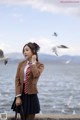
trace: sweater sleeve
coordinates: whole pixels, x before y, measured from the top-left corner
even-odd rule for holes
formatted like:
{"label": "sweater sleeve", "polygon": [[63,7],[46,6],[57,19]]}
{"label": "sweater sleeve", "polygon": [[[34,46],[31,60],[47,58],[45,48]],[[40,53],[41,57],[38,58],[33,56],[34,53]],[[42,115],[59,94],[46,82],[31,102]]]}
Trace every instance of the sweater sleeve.
{"label": "sweater sleeve", "polygon": [[38,66],[35,64],[33,64],[30,66],[32,74],[33,74],[34,78],[36,78],[40,76],[44,69],[44,65],[40,63]]}

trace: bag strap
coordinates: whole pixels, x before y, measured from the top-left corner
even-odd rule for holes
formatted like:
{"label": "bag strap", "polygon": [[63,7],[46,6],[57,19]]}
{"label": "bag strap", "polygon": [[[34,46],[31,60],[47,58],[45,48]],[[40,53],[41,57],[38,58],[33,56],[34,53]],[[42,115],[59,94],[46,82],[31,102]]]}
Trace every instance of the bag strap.
{"label": "bag strap", "polygon": [[16,106],[15,116],[15,120],[17,120],[17,108]]}
{"label": "bag strap", "polygon": [[22,104],[21,104],[20,108],[20,112],[21,120],[25,120],[25,117]]}

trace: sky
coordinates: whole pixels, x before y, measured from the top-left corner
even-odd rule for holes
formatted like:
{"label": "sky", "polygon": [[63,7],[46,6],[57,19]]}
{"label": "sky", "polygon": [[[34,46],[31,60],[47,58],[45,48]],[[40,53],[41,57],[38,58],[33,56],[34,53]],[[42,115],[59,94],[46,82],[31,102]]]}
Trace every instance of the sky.
{"label": "sky", "polygon": [[[24,45],[29,42],[36,42],[40,47],[40,53],[53,54],[54,54],[52,51],[52,47],[59,45],[65,45],[69,47],[69,49],[59,49],[58,51],[60,55],[68,54],[69,55],[80,55],[80,0],[0,0],[0,49],[4,50],[4,53],[21,52]],[[57,37],[52,35],[55,31],[58,35]]]}

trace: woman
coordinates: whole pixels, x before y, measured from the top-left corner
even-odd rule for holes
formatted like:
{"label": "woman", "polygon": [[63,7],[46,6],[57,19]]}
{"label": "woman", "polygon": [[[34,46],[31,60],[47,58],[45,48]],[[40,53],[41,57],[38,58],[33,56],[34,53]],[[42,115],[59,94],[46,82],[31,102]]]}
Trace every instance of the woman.
{"label": "woman", "polygon": [[[39,113],[40,111],[40,107],[39,100],[37,95],[38,91],[37,87],[37,83],[42,72],[44,68],[44,65],[38,61],[38,57],[37,52],[38,52],[40,48],[38,44],[29,42],[29,44],[28,42],[25,46],[24,44],[23,50],[23,54],[25,58],[25,60],[19,63],[17,70],[15,82],[15,86],[16,98],[16,102],[15,100],[16,106],[18,106],[22,104],[25,117],[25,120],[34,120],[35,116],[35,114]],[[12,109],[14,110],[13,106],[12,104]]]}

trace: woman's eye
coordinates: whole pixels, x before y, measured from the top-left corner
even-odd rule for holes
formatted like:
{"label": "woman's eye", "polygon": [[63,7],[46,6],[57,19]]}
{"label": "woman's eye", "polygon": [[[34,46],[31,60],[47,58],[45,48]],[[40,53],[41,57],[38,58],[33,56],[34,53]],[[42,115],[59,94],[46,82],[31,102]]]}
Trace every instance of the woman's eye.
{"label": "woman's eye", "polygon": [[28,49],[25,50],[28,51]]}
{"label": "woman's eye", "polygon": [[24,51],[28,51],[26,48]]}

